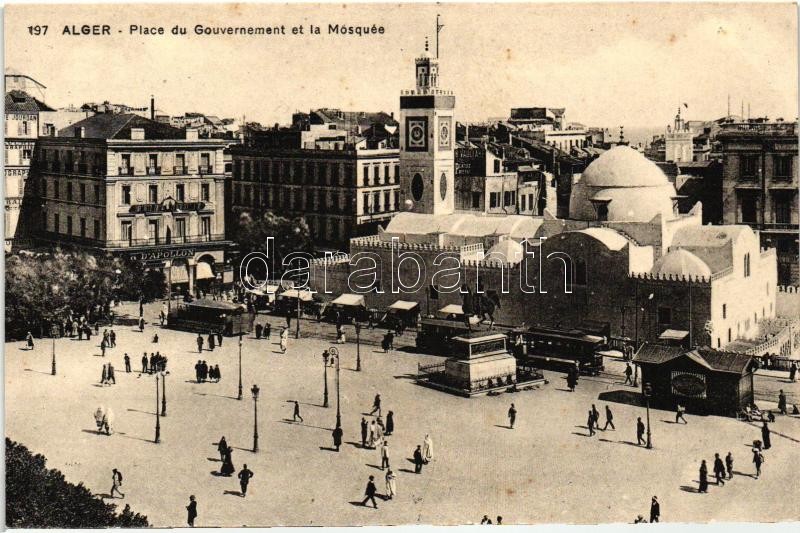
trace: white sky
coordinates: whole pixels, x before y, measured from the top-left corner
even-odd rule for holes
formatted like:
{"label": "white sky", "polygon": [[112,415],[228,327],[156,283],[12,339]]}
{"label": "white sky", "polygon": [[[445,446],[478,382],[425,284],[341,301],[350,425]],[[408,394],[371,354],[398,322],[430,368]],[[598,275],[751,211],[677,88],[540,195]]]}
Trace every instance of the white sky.
{"label": "white sky", "polygon": [[[481,120],[491,116],[507,116],[510,107],[535,106],[567,107],[567,120],[612,128],[667,125],[680,102],[689,103],[688,119],[710,119],[725,115],[729,93],[733,113],[738,114],[743,100],[750,104],[752,116],[797,117],[797,24],[794,4],[756,4],[632,4],[389,5],[223,5],[7,6],[5,16],[5,65],[27,73],[47,86],[46,99],[55,106],[107,100],[137,106],[148,106],[151,92],[156,96],[158,110],[172,115],[192,111],[257,120],[265,124],[289,122],[292,111],[324,106],[348,109],[398,111],[400,90],[414,87],[413,58],[421,52],[426,34],[433,40],[437,12],[445,25],[441,35],[441,86],[456,91],[458,120]],[[311,23],[322,27],[323,36],[252,36],[198,37],[191,35],[193,25],[291,25]],[[128,35],[128,24],[181,25],[188,26],[189,37],[137,37]],[[386,34],[366,37],[325,35],[329,23],[385,26]],[[61,35],[64,24],[111,24],[111,37],[75,37]],[[27,27],[33,24],[49,24],[48,36],[30,36]]]}

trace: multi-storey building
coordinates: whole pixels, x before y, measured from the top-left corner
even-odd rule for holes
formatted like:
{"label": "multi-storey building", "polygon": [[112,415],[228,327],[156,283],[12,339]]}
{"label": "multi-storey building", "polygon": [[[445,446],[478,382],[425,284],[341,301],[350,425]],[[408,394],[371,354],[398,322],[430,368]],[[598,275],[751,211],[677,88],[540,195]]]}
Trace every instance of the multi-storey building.
{"label": "multi-storey building", "polygon": [[781,285],[797,285],[800,281],[800,273],[798,269],[798,242],[800,223],[798,215],[798,136],[796,123],[751,121],[723,125],[722,129],[716,138],[722,142],[723,164],[723,219],[726,224],[747,224],[760,231],[762,246],[776,248],[778,260],[778,280]]}
{"label": "multi-storey building", "polygon": [[383,146],[369,147],[365,142],[354,144],[344,144],[336,149],[318,148],[278,148],[251,146],[236,146],[231,148],[233,163],[231,205],[233,217],[242,212],[257,214],[269,212],[288,217],[303,217],[309,226],[313,240],[323,247],[337,247],[345,250],[350,237],[375,233],[379,225],[385,225],[399,207],[399,180],[398,149]]}
{"label": "multi-storey building", "polygon": [[182,130],[132,114],[98,114],[59,131],[57,137],[40,138],[32,168],[35,173],[39,234],[41,240],[51,244],[80,247],[97,252],[109,252],[145,263],[151,268],[161,269],[176,288],[195,293],[197,288],[208,291],[213,283],[232,283],[232,269],[226,262],[226,251],[231,243],[224,238],[224,141],[215,139],[199,139],[195,130]]}

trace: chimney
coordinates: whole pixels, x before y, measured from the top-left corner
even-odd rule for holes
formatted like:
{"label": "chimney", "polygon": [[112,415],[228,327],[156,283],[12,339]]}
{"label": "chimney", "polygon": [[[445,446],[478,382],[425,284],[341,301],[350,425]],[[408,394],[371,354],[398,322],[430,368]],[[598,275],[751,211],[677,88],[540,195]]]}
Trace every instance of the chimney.
{"label": "chimney", "polygon": [[184,131],[186,131],[186,140],[198,140],[199,138],[198,134],[198,130],[194,128],[188,128]]}
{"label": "chimney", "polygon": [[74,130],[74,134],[75,138],[84,138],[85,136],[85,127],[75,127]]}
{"label": "chimney", "polygon": [[131,140],[144,140],[145,138],[145,132],[144,128],[131,128]]}
{"label": "chimney", "polygon": [[150,118],[151,120],[155,120],[155,102],[154,97],[151,93],[150,108]]}

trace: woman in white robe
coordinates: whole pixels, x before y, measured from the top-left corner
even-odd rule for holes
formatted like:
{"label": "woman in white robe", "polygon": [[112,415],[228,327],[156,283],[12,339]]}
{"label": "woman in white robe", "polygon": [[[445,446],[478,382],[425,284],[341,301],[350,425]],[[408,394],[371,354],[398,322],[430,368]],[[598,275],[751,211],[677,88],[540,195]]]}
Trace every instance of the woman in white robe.
{"label": "woman in white robe", "polygon": [[98,432],[101,432],[103,428],[103,422],[105,415],[105,411],[102,406],[98,406],[93,415],[96,422]]}
{"label": "woman in white robe", "polygon": [[430,462],[433,458],[433,443],[431,437],[427,434],[425,435],[423,446],[423,458],[426,463]]}
{"label": "woman in white robe", "polygon": [[386,474],[385,478],[386,482],[386,493],[387,499],[391,499],[397,494],[396,483],[396,476],[390,468]]}
{"label": "woman in white robe", "polygon": [[105,411],[103,419],[103,427],[107,435],[111,435],[114,431],[114,425],[115,419],[113,411],[109,406]]}

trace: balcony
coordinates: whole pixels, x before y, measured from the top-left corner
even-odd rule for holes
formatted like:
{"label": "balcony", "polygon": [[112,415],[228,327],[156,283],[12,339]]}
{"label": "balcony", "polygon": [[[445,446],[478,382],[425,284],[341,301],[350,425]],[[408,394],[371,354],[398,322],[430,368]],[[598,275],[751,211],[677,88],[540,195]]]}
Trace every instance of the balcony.
{"label": "balcony", "polygon": [[784,222],[774,222],[770,223],[759,224],[761,230],[768,232],[796,232],[800,231],[800,226],[798,223]]}
{"label": "balcony", "polygon": [[134,168],[129,166],[125,166],[121,167],[118,167],[118,174],[121,176],[133,176],[134,174]]}
{"label": "balcony", "polygon": [[146,238],[113,240],[105,241],[105,246],[109,248],[120,248],[147,247],[167,245],[194,244],[221,241],[225,240],[224,232],[216,234],[197,235],[187,236],[177,236],[173,235],[169,241],[165,238],[160,237],[156,238],[152,237]]}
{"label": "balcony", "polygon": [[199,165],[198,168],[198,173],[201,174],[209,174],[213,173],[213,168],[209,165]]}
{"label": "balcony", "polygon": [[161,173],[161,167],[159,166],[149,166],[147,167],[146,168],[146,174],[151,176],[156,175],[160,175]]}
{"label": "balcony", "polygon": [[185,166],[174,166],[173,169],[173,174],[176,175],[186,175],[187,173],[187,167]]}

